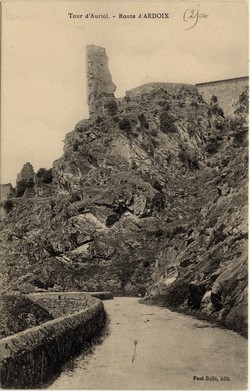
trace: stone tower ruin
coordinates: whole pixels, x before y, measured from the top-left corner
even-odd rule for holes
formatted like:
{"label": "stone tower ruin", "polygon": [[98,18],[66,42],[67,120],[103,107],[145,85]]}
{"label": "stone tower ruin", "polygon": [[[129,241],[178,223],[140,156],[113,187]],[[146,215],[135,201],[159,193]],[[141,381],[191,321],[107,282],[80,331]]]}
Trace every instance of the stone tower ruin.
{"label": "stone tower ruin", "polygon": [[115,100],[114,94],[116,87],[112,81],[111,75],[108,66],[108,58],[106,54],[105,48],[100,47],[95,45],[87,45],[86,51],[87,53],[87,95],[89,110],[89,114],[90,118],[101,116],[105,111],[105,107],[109,100]]}

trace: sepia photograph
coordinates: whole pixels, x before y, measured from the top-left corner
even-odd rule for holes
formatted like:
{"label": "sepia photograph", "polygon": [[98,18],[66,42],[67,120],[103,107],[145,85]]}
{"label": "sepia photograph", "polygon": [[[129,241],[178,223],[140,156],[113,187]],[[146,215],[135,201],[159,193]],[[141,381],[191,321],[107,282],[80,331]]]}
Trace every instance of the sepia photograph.
{"label": "sepia photograph", "polygon": [[248,212],[249,14],[247,1],[149,1],[27,0],[1,0],[1,155],[0,220],[0,380],[2,389],[87,390],[248,390]]}

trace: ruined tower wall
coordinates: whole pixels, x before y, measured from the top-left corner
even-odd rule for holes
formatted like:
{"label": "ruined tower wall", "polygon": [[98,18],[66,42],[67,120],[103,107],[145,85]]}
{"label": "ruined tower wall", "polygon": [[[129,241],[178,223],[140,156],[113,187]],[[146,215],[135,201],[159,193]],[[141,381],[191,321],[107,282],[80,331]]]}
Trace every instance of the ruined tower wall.
{"label": "ruined tower wall", "polygon": [[105,105],[107,101],[113,98],[114,100],[114,94],[116,87],[112,81],[111,75],[108,66],[108,58],[105,49],[101,47],[94,45],[87,45],[87,95],[88,99],[89,113],[90,117],[95,117],[99,116],[103,114],[105,110]]}

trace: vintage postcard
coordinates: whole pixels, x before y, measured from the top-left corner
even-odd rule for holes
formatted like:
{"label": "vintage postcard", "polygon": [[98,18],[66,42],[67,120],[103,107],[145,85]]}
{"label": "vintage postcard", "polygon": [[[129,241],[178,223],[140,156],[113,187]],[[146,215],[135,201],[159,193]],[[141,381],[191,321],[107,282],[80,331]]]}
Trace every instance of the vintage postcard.
{"label": "vintage postcard", "polygon": [[1,180],[0,227],[1,293],[0,350],[1,386],[5,389],[101,390],[224,390],[247,389],[248,279],[247,247],[248,173],[248,3],[244,1],[107,1],[3,0],[1,6],[2,32],[1,81]]}

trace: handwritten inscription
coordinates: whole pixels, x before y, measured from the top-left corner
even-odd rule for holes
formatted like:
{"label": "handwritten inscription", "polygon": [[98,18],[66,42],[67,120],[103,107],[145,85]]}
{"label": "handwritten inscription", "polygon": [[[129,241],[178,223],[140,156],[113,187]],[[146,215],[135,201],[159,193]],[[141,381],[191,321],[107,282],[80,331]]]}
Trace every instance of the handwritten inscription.
{"label": "handwritten inscription", "polygon": [[183,21],[188,24],[188,28],[185,30],[189,30],[195,27],[198,23],[201,18],[206,18],[210,15],[204,14],[206,13],[201,13],[199,9],[198,8],[196,9],[192,8],[194,9],[186,9],[183,15]]}

